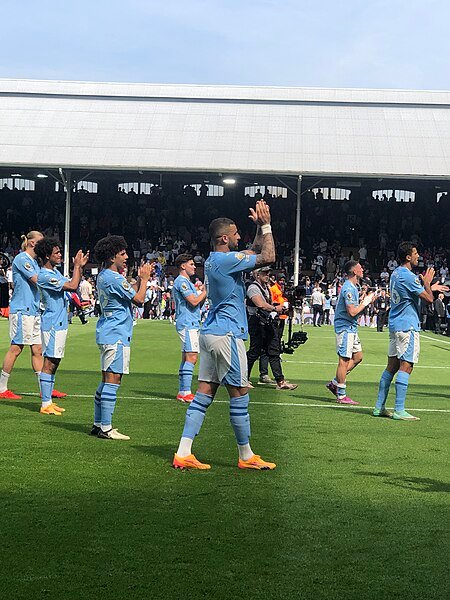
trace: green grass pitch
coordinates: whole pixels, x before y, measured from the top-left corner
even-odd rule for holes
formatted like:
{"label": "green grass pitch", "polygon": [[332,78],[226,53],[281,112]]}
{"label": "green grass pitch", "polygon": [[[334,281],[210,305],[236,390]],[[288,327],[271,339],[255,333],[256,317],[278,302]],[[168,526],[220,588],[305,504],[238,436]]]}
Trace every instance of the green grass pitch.
{"label": "green grass pitch", "polygon": [[[238,471],[237,456],[223,389],[210,409],[194,450],[199,459],[213,464],[210,472],[182,472],[171,468],[171,460],[181,434],[186,407],[175,401],[180,346],[174,328],[166,322],[139,322],[134,331],[130,375],[123,380],[113,424],[132,438],[129,442],[100,441],[87,435],[92,422],[92,396],[99,380],[99,358],[94,335],[95,321],[84,327],[78,322],[70,327],[67,351],[57,375],[57,388],[71,394],[62,404],[67,410],[62,418],[41,416],[27,348],[19,359],[9,382],[13,391],[27,393],[22,401],[0,401],[1,431],[1,547],[0,576],[3,598],[13,600],[41,598],[70,599],[195,599],[200,598],[392,600],[398,598],[428,600],[446,597],[449,471],[446,457],[449,423],[450,339],[427,334],[422,339],[421,359],[411,378],[406,407],[422,418],[413,424],[370,417],[387,348],[387,334],[360,328],[365,360],[349,377],[348,394],[362,404],[358,407],[336,407],[324,386],[335,371],[334,336],[330,327],[306,328],[311,339],[284,362],[286,376],[300,385],[294,393],[257,388],[251,392],[252,448],[279,466],[274,472]],[[7,321],[1,320],[0,335],[2,356],[8,345]]]}

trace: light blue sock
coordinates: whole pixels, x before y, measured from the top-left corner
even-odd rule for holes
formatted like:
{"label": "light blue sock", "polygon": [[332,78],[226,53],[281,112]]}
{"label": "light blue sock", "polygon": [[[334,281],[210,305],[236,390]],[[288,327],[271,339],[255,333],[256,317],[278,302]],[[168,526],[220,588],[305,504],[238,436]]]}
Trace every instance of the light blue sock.
{"label": "light blue sock", "polygon": [[193,400],[188,407],[186,414],[185,423],[182,435],[182,437],[186,437],[192,439],[199,433],[204,420],[207,409],[213,401],[213,397],[199,392],[197,391]]}
{"label": "light blue sock", "polygon": [[337,394],[338,398],[342,399],[343,398],[346,396],[346,383],[340,384],[342,383],[338,383],[337,386]]}
{"label": "light blue sock", "polygon": [[179,391],[182,392],[191,391],[191,386],[193,375],[194,368],[194,364],[186,361],[185,362],[181,362],[179,370]]}
{"label": "light blue sock", "polygon": [[41,372],[39,378],[39,382],[42,399],[42,404],[52,402],[52,394],[54,386],[55,377],[56,376]]}
{"label": "light blue sock", "polygon": [[233,428],[238,445],[244,445],[249,443],[250,433],[250,417],[248,413],[249,398],[249,394],[242,395],[244,396],[234,398],[230,398],[230,421]]}
{"label": "light blue sock", "polygon": [[101,406],[101,396],[103,388],[105,384],[104,382],[101,382],[98,387],[95,393],[94,400],[94,425],[99,426],[101,425],[101,417],[102,413]]}
{"label": "light blue sock", "polygon": [[400,412],[405,410],[405,403],[408,385],[410,375],[403,371],[399,371],[396,378],[395,387],[396,392],[394,412]]}
{"label": "light blue sock", "polygon": [[114,412],[117,397],[117,393],[120,386],[119,384],[104,383],[103,388],[101,394],[101,426],[104,431],[112,427],[112,416]]}
{"label": "light blue sock", "polygon": [[384,370],[380,378],[378,396],[375,408],[379,410],[383,409],[385,405],[387,399],[390,386],[393,378],[393,374],[386,370]]}

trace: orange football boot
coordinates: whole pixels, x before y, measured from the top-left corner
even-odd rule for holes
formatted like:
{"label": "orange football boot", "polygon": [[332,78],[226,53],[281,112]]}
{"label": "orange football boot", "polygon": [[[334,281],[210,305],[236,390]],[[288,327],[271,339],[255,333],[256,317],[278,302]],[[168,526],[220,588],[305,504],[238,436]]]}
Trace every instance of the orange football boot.
{"label": "orange football boot", "polygon": [[268,470],[272,470],[276,468],[276,464],[264,461],[259,455],[253,455],[250,459],[246,460],[239,459],[238,463],[238,467],[242,469],[247,469]]}
{"label": "orange football boot", "polygon": [[189,468],[203,470],[208,470],[212,467],[208,464],[202,463],[196,459],[196,457],[192,454],[185,457],[180,457],[175,453],[173,461],[173,468],[185,469]]}

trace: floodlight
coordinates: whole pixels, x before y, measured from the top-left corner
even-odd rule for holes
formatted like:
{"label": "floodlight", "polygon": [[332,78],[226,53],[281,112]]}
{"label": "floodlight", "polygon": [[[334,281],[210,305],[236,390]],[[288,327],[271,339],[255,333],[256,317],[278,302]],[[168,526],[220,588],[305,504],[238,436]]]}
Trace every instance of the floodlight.
{"label": "floodlight", "polygon": [[15,173],[10,175],[12,176],[10,177],[22,177],[21,174]]}
{"label": "floodlight", "polygon": [[223,181],[223,183],[228,185],[232,185],[236,183],[236,180],[232,178],[224,178]]}
{"label": "floodlight", "polygon": [[39,178],[48,178],[48,175],[42,173],[38,173],[36,177]]}

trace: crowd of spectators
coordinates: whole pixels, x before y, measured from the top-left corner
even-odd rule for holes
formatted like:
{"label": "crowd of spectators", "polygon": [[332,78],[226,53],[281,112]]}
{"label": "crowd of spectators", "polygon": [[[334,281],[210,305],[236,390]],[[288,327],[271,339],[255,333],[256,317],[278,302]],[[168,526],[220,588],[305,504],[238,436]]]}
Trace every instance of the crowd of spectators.
{"label": "crowd of spectators", "polygon": [[[170,282],[175,274],[174,263],[177,254],[187,252],[193,254],[200,277],[203,263],[209,252],[208,223],[224,213],[239,225],[243,246],[250,246],[254,235],[253,226],[248,217],[248,208],[262,197],[269,203],[273,217],[273,228],[277,246],[276,272],[284,275],[287,281],[292,279],[294,268],[294,232],[295,197],[272,196],[266,188],[257,189],[254,197],[228,193],[226,198],[208,196],[208,185],[197,188],[172,183],[165,186],[153,185],[146,194],[138,194],[132,187],[126,192],[121,188],[106,193],[91,193],[82,188],[72,194],[71,227],[71,250],[92,248],[99,238],[109,233],[124,235],[129,244],[130,277],[142,261],[156,261],[158,288],[151,286],[153,297],[148,299],[145,317],[171,318],[169,304]],[[419,269],[433,266],[442,282],[448,280],[450,214],[447,194],[443,194],[433,206],[417,197],[415,202],[400,202],[394,197],[371,195],[334,200],[325,197],[321,189],[307,190],[302,194],[300,270],[303,283],[309,278],[310,282],[321,280],[323,288],[328,286],[331,300],[342,277],[343,264],[351,258],[359,260],[372,284],[381,287],[388,287],[390,275],[397,265],[395,255],[397,245],[403,239],[409,239],[416,243],[421,255]],[[0,191],[0,248],[5,268],[19,250],[21,234],[34,228],[63,239],[64,231],[65,193],[61,186],[54,192],[49,185],[35,191],[9,189],[6,185]]]}

